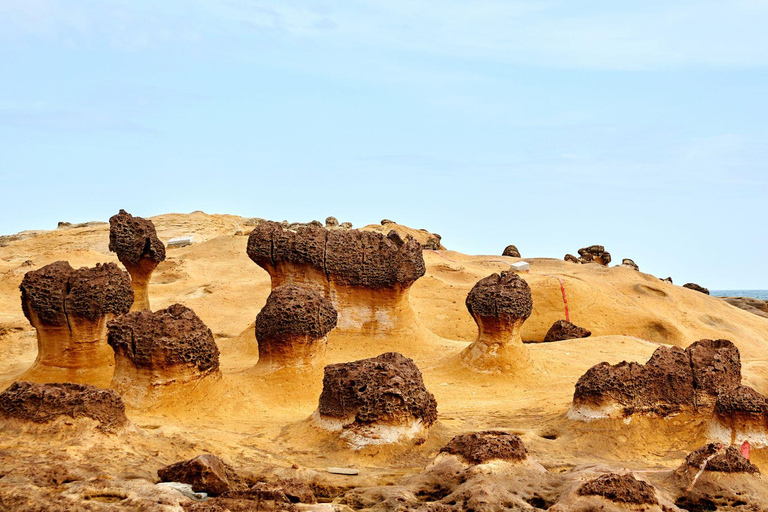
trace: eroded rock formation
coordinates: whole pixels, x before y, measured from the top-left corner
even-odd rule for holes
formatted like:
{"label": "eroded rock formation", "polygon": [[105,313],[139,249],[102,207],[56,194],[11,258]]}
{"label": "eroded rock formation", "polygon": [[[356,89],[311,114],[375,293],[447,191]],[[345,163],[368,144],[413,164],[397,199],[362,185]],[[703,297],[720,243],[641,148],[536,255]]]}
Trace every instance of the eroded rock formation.
{"label": "eroded rock formation", "polygon": [[768,399],[762,394],[747,386],[739,386],[722,392],[717,398],[708,431],[709,437],[727,444],[740,444],[746,441],[756,447],[762,448],[768,445]]}
{"label": "eroded rock formation", "polygon": [[162,482],[179,482],[191,485],[194,492],[204,492],[212,496],[217,496],[242,486],[241,481],[235,470],[225,463],[219,458],[211,454],[203,454],[188,460],[179,462],[163,467],[157,471],[158,476]]}
{"label": "eroded rock formation", "polygon": [[710,293],[708,289],[694,283],[687,283],[683,285],[683,287],[709,295]]}
{"label": "eroded rock formation", "polygon": [[326,298],[322,291],[315,288],[286,284],[273,289],[264,307],[256,317],[255,332],[259,348],[259,367],[303,366],[307,365],[322,364],[325,353],[327,335],[337,324],[337,312],[330,300]]}
{"label": "eroded rock formation", "polygon": [[699,340],[683,350],[678,347],[659,346],[646,364],[622,362],[614,366],[604,362],[590,368],[577,382],[569,418],[586,420],[612,416],[623,416],[635,413],[653,413],[664,416],[686,409],[692,410],[705,409],[710,410],[718,395],[739,385],[741,378],[741,366],[738,350],[729,340]]}
{"label": "eroded rock formation", "polygon": [[605,250],[604,246],[598,245],[592,245],[578,250],[579,257],[577,258],[570,254],[566,254],[564,260],[569,262],[585,264],[588,263],[597,263],[606,267],[611,261],[611,254]]}
{"label": "eroded rock formation", "polygon": [[125,413],[125,406],[120,396],[113,391],[102,389],[86,384],[62,383],[49,383],[43,384],[24,381],[17,381],[0,393],[0,418],[8,421],[25,423],[48,424],[66,418],[73,420],[87,418],[98,423],[96,428],[102,431],[111,432],[127,424],[128,420]]}
{"label": "eroded rock formation", "polygon": [[504,256],[519,258],[521,257],[520,253],[518,249],[515,245],[508,245],[504,250],[502,254]]}
{"label": "eroded rock formation", "polygon": [[23,313],[37,331],[38,353],[35,363],[21,378],[27,380],[47,382],[60,381],[98,384],[106,387],[111,379],[114,356],[106,342],[107,321],[128,311],[134,299],[128,274],[112,263],[74,269],[65,261],[58,261],[26,274],[20,286]]}
{"label": "eroded rock formation", "polygon": [[140,406],[148,395],[157,398],[154,393],[168,393],[195,386],[202,378],[219,378],[219,352],[210,330],[190,308],[177,304],[153,313],[148,310],[130,312],[108,323],[108,343],[114,350],[116,363],[112,387],[118,391],[130,405]]}
{"label": "eroded rock formation", "polygon": [[628,267],[634,270],[639,271],[639,267],[638,266],[633,260],[628,258],[623,258],[621,266],[623,266]]}
{"label": "eroded rock formation", "polygon": [[763,317],[768,319],[768,300],[763,300],[750,297],[718,297],[722,300],[733,306]]}
{"label": "eroded rock formation", "polygon": [[655,488],[650,484],[644,481],[636,479],[634,475],[630,474],[624,474],[608,473],[585,483],[579,488],[578,493],[583,496],[600,496],[610,501],[636,505],[654,505],[658,504]]}
{"label": "eroded rock formation", "polygon": [[319,288],[333,303],[338,313],[338,332],[374,335],[390,335],[398,331],[413,332],[416,322],[408,301],[408,288],[426,272],[420,244],[410,237],[401,238],[394,230],[385,235],[376,231],[334,229],[328,230],[323,227],[305,226],[292,230],[273,222],[264,222],[255,227],[249,238],[247,251],[250,258],[270,273],[273,289],[285,284],[312,286]]}
{"label": "eroded rock formation", "polygon": [[520,333],[522,325],[532,312],[533,304],[530,288],[527,283],[514,272],[506,271],[499,274],[493,274],[477,282],[468,295],[466,301],[467,308],[478,325],[479,332],[477,340],[464,350],[460,357],[465,364],[478,371],[513,372],[530,366],[530,356],[527,348],[523,344]]}
{"label": "eroded rock formation", "polygon": [[397,353],[391,352],[372,358],[326,366],[318,408],[313,417],[315,422],[325,429],[341,433],[341,438],[357,449],[370,444],[384,444],[410,439],[425,432],[437,419],[437,405],[434,396],[426,390],[421,373],[413,361]]}
{"label": "eroded rock formation", "polygon": [[543,341],[546,342],[550,342],[561,341],[571,339],[583,338],[591,336],[591,331],[585,329],[565,320],[557,320],[550,328],[547,332]]}
{"label": "eroded rock formation", "polygon": [[518,436],[507,432],[495,431],[483,431],[469,434],[464,434],[453,437],[449,443],[439,451],[443,453],[447,453],[459,456],[471,464],[481,464],[493,460],[518,461],[524,460],[527,456],[527,451],[523,443]]}
{"label": "eroded rock formation", "polygon": [[158,239],[154,225],[150,220],[139,217],[135,217],[121,209],[118,214],[111,217],[109,221],[110,225],[109,250],[116,253],[120,262],[125,266],[131,276],[131,283],[135,298],[132,310],[150,309],[148,286],[152,273],[159,263],[165,260],[166,252],[163,243]]}

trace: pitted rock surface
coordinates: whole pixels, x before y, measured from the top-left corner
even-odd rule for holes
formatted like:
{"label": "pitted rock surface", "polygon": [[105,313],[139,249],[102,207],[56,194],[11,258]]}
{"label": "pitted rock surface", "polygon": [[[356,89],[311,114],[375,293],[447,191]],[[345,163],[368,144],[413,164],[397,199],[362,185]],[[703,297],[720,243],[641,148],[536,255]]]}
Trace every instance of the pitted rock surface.
{"label": "pitted rock surface", "polygon": [[763,395],[752,388],[747,386],[740,386],[725,391],[718,396],[715,405],[715,413],[720,416],[726,418],[733,416],[750,416],[758,418],[764,417],[768,420],[768,399]]}
{"label": "pitted rock surface", "polygon": [[695,397],[693,373],[688,356],[684,350],[675,346],[660,346],[654,352],[651,357],[645,365],[637,367],[638,372],[632,372],[632,378],[635,389],[635,406],[643,410],[665,413],[667,406],[672,412],[679,406],[695,406]]}
{"label": "pitted rock surface", "polygon": [[255,332],[258,341],[267,340],[274,342],[287,342],[293,337],[299,335],[306,335],[319,339],[326,335],[336,326],[338,315],[332,303],[320,291],[307,287],[291,285],[283,285],[272,290],[265,305],[256,317]]}
{"label": "pitted rock surface", "polygon": [[203,454],[186,461],[178,462],[157,470],[158,477],[164,482],[177,482],[189,484],[195,492],[204,492],[216,497],[235,488],[240,480],[236,472],[219,458],[210,454]]}
{"label": "pitted rock surface", "polygon": [[111,430],[124,425],[128,422],[125,412],[125,406],[121,397],[115,391],[102,389],[88,384],[60,383],[50,383],[42,384],[24,381],[17,381],[0,394],[0,416],[37,423],[46,423],[65,416],[75,419],[85,417],[98,421],[102,430]]}
{"label": "pitted rock surface", "polygon": [[504,250],[502,254],[502,256],[507,256],[511,257],[520,258],[521,257],[520,253],[518,249],[515,245],[508,245]]}
{"label": "pitted rock surface", "polygon": [[592,367],[583,375],[579,378],[575,386],[574,399],[574,404],[581,404],[602,405],[607,402],[611,402],[626,406],[630,406],[635,403],[636,389],[632,382],[632,373],[640,373],[641,364],[623,361],[613,366],[606,362],[602,362]]}
{"label": "pitted rock surface", "polygon": [[150,220],[139,217],[135,217],[121,209],[118,213],[109,219],[110,227],[109,250],[116,253],[122,263],[137,263],[143,258],[148,258],[158,263],[165,261],[166,253],[163,243],[158,239],[154,224]]}
{"label": "pitted rock surface", "polygon": [[591,336],[591,331],[585,329],[565,320],[557,320],[550,328],[547,332],[543,341],[548,342],[562,341],[570,339],[584,338]]}
{"label": "pitted rock surface", "polygon": [[594,262],[606,266],[611,262],[611,254],[605,250],[604,246],[598,245],[593,245],[577,250],[580,256],[578,261],[581,263],[589,263]]}
{"label": "pitted rock surface", "polygon": [[80,317],[94,321],[108,314],[120,315],[129,311],[133,301],[133,293],[129,275],[113,263],[99,264],[90,268],[85,267],[75,270],[65,261],[57,261],[34,271],[27,272],[20,285],[23,313],[32,322],[32,311],[44,325],[63,326],[67,325],[67,317]]}
{"label": "pitted rock surface", "polygon": [[527,451],[521,439],[516,435],[507,432],[495,431],[484,431],[475,433],[458,435],[452,438],[450,442],[439,451],[460,456],[471,464],[481,464],[491,460],[520,461],[527,457]]}
{"label": "pitted rock surface", "polygon": [[683,285],[683,287],[709,295],[710,293],[708,289],[694,283],[687,283]]}
{"label": "pitted rock surface", "polygon": [[115,351],[117,357],[128,357],[136,368],[165,368],[176,365],[186,365],[195,366],[201,372],[216,371],[219,367],[219,351],[210,330],[190,308],[177,304],[153,313],[148,310],[131,312],[108,323],[108,343]]}
{"label": "pitted rock surface", "polygon": [[654,505],[658,503],[655,492],[655,488],[651,484],[637,479],[631,474],[620,474],[608,473],[587,482],[580,487],[578,491],[579,495],[595,495],[604,497],[609,500],[615,502],[642,505]]}
{"label": "pitted rock surface", "polygon": [[410,236],[404,240],[391,230],[387,235],[377,232],[348,229],[328,229],[313,226],[299,227],[294,231],[274,222],[262,222],[254,229],[249,238],[247,251],[250,258],[259,265],[268,270],[281,262],[308,265],[343,283],[354,286],[380,288],[398,285],[408,286],[426,273],[420,244]]}
{"label": "pitted rock surface", "polygon": [[476,317],[485,317],[506,318],[511,320],[518,319],[527,319],[532,312],[533,304],[530,288],[527,282],[511,271],[505,271],[500,274],[493,274],[478,281],[470,291],[465,302],[470,314]]}
{"label": "pitted rock surface", "polygon": [[701,468],[705,461],[720,450],[720,453],[711,458],[706,464],[706,471],[730,473],[741,473],[760,474],[759,468],[742,456],[739,450],[736,446],[730,446],[723,449],[718,444],[710,443],[690,453],[686,458],[683,467],[687,465],[697,470]]}
{"label": "pitted rock surface", "polygon": [[339,226],[339,220],[332,216],[330,216],[326,218],[325,223],[325,227],[328,228],[335,228]]}
{"label": "pitted rock surface", "polygon": [[373,358],[344,363],[333,364],[325,367],[322,392],[319,401],[319,413],[325,417],[345,420],[353,417],[356,423],[370,424],[379,422],[401,424],[414,418],[422,421],[425,426],[431,426],[437,419],[437,405],[434,396],[426,390],[421,373],[413,361],[398,353],[390,352]]}
{"label": "pitted rock surface", "polygon": [[696,389],[715,397],[725,390],[735,388],[741,384],[741,367],[739,350],[731,341],[723,339],[716,340],[702,339],[691,344],[686,350],[690,357],[693,370],[694,382]]}

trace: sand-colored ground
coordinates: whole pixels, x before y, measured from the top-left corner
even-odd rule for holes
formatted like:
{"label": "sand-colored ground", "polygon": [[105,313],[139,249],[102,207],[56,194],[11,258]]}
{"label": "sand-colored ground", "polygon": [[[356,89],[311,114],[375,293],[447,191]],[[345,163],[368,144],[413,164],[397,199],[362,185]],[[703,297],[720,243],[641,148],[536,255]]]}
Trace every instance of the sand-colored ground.
{"label": "sand-colored ground", "polygon": [[[592,331],[591,338],[553,343],[528,343],[533,364],[516,375],[478,374],[461,365],[456,356],[476,337],[477,329],[464,304],[467,293],[480,278],[509,268],[517,259],[499,256],[471,256],[448,250],[423,252],[428,272],[411,287],[410,301],[416,317],[414,330],[404,339],[393,336],[328,336],[328,363],[346,361],[394,350],[414,359],[424,374],[426,386],[437,398],[439,417],[426,442],[416,447],[374,447],[353,451],[313,428],[307,420],[316,408],[322,385],[322,367],[305,371],[283,370],[266,375],[252,369],[259,357],[252,326],[270,291],[269,275],[247,258],[246,242],[252,223],[242,217],[196,213],[152,217],[161,240],[193,234],[196,243],[184,248],[168,248],[166,260],[153,273],[149,291],[154,311],[178,302],[192,308],[212,330],[221,352],[222,378],[139,410],[128,408],[128,416],[138,430],[122,441],[117,437],[84,451],[67,447],[70,441],[47,441],[33,435],[0,432],[0,454],[4,463],[20,465],[40,459],[43,451],[52,457],[81,462],[117,479],[137,473],[152,480],[158,467],[208,450],[245,472],[310,474],[329,488],[391,483],[424,467],[454,434],[491,428],[519,433],[533,457],[553,473],[585,465],[604,465],[650,472],[676,468],[688,453],[705,443],[706,418],[679,416],[669,419],[604,420],[587,424],[566,419],[577,378],[598,362],[646,361],[660,343],[684,347],[701,338],[728,338],[741,350],[744,383],[768,394],[766,354],[768,346],[768,320],[701,293],[670,284],[628,268],[579,265],[551,259],[529,259],[531,272],[521,275],[531,286],[535,309],[521,331],[525,342],[540,342],[553,322],[565,316],[560,280],[563,280],[571,321]],[[68,260],[74,268],[118,260],[107,248],[109,225],[101,224],[39,232],[0,240],[0,385],[2,390],[34,363],[36,352],[35,333],[21,312],[18,286],[26,272],[58,260]],[[352,466],[362,469],[358,477],[331,476],[321,472],[328,466]],[[755,450],[752,461],[768,470],[764,450]],[[123,446],[128,456],[114,457]]]}

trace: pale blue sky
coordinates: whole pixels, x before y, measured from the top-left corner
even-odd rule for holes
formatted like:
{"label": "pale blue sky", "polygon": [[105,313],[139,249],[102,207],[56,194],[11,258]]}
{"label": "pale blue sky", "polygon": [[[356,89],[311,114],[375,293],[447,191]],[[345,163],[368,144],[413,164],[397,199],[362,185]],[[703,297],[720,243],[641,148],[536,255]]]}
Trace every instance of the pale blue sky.
{"label": "pale blue sky", "polygon": [[141,216],[195,210],[301,221],[335,216],[359,226],[385,218],[442,233],[446,247],[470,253],[498,253],[511,242],[526,256],[558,257],[593,243],[605,244],[616,260],[631,256],[648,273],[714,288],[768,288],[766,218],[768,191],[768,0],[615,2],[475,0],[471,2],[392,0],[318,2],[223,0],[106,1],[102,0],[0,0],[0,234],[55,227],[57,221],[106,220],[121,207]]}

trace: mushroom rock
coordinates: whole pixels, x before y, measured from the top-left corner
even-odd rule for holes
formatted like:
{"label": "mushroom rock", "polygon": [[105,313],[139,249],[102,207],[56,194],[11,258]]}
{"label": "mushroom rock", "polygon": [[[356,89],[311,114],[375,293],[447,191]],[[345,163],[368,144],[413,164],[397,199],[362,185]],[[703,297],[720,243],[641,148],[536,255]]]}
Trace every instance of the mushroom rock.
{"label": "mushroom rock", "polygon": [[273,222],[265,222],[258,225],[250,235],[247,250],[249,257],[271,275],[273,289],[285,284],[291,284],[318,287],[331,300],[338,313],[338,325],[334,335],[343,334],[374,336],[385,336],[399,333],[404,338],[412,336],[418,326],[408,300],[408,292],[411,285],[426,272],[420,244],[411,237],[402,238],[394,230],[386,234],[370,230],[340,229],[328,230],[322,227],[309,226],[291,230]]}
{"label": "mushroom rock", "polygon": [[746,386],[740,386],[722,392],[717,398],[708,431],[708,436],[712,439],[729,444],[740,444],[747,440],[753,447],[762,448],[768,446],[768,398],[751,388]]}
{"label": "mushroom rock", "polygon": [[502,254],[504,256],[519,258],[521,257],[519,251],[515,245],[508,245],[504,250]]}
{"label": "mushroom rock", "polygon": [[178,482],[191,485],[194,492],[203,492],[213,496],[217,496],[238,488],[240,483],[240,479],[235,470],[225,463],[219,458],[210,454],[203,454],[189,460],[178,462],[164,467],[156,471],[161,482]]}
{"label": "mushroom rock", "polygon": [[527,347],[523,344],[520,333],[522,325],[532,312],[533,304],[530,288],[527,283],[514,272],[506,271],[499,274],[493,274],[477,282],[470,291],[465,302],[468,310],[477,323],[479,331],[477,340],[461,353],[463,363],[474,369],[481,371],[516,371],[530,367],[530,357]]}
{"label": "mushroom rock", "polygon": [[131,311],[137,310],[150,309],[148,286],[152,273],[159,263],[165,260],[166,252],[163,243],[158,239],[154,225],[150,220],[139,217],[135,217],[121,209],[118,214],[111,217],[109,221],[110,225],[109,250],[116,253],[120,262],[125,266],[131,276],[131,284],[135,298]]}
{"label": "mushroom rock", "polygon": [[678,347],[659,346],[646,364],[622,362],[614,366],[604,362],[590,368],[576,383],[572,408],[568,414],[571,419],[587,420],[615,416],[624,416],[635,413],[653,413],[664,416],[683,410],[710,409],[718,395],[739,385],[741,380],[739,354],[735,346],[728,340],[699,340],[683,350]]}
{"label": "mushroom rock", "polygon": [[326,218],[325,223],[325,227],[330,229],[331,228],[335,228],[339,226],[339,220],[332,216],[330,216]]}
{"label": "mushroom rock", "polygon": [[550,328],[547,332],[543,341],[544,342],[550,342],[561,341],[570,339],[585,338],[591,336],[591,331],[575,325],[569,321],[563,320],[557,320]]}
{"label": "mushroom rock", "polygon": [[620,266],[628,267],[633,269],[634,270],[639,271],[639,267],[638,266],[633,260],[628,258],[624,258],[621,265]]}
{"label": "mushroom rock", "polygon": [[157,312],[147,310],[130,312],[108,323],[108,343],[114,350],[116,365],[111,387],[119,392],[130,406],[142,406],[148,397],[157,398],[157,394],[167,394],[197,387],[202,380],[207,378],[216,379],[220,378],[219,363],[219,351],[210,330],[191,309],[179,304],[175,304]]}
{"label": "mushroom rock", "polygon": [[325,354],[327,335],[337,324],[337,313],[331,302],[317,289],[287,284],[273,289],[267,300],[266,304],[256,317],[255,332],[259,350],[258,367],[306,366],[321,363]]}
{"label": "mushroom rock", "polygon": [[111,378],[114,362],[114,355],[106,342],[108,321],[129,311],[134,298],[129,275],[113,263],[99,264],[91,268],[85,267],[75,270],[65,261],[58,261],[34,271],[27,272],[20,285],[22,308],[25,315],[37,332],[38,348],[37,359],[31,368],[20,377],[24,380],[43,382],[59,381],[94,384],[107,387]]}
{"label": "mushroom rock", "polygon": [[12,425],[20,426],[38,424],[45,430],[50,425],[53,429],[57,425],[65,428],[72,425],[72,420],[79,421],[85,419],[96,422],[95,429],[105,432],[113,432],[129,424],[125,411],[125,406],[120,396],[113,391],[99,388],[86,384],[64,383],[37,383],[25,381],[16,381],[0,394],[0,429],[5,429]]}
{"label": "mushroom rock", "polygon": [[596,245],[578,249],[578,254],[580,255],[579,262],[582,263],[597,263],[606,267],[611,261],[611,254],[605,250],[604,246]]}
{"label": "mushroom rock", "polygon": [[312,418],[315,424],[326,430],[340,433],[340,437],[356,450],[368,445],[386,444],[410,440],[417,436],[424,437],[427,429],[437,420],[437,405],[434,396],[426,390],[421,373],[413,361],[398,353],[390,352],[368,359],[325,366],[322,392],[319,399],[319,405]]}
{"label": "mushroom rock", "polygon": [[527,459],[527,451],[523,443],[518,436],[507,432],[495,431],[483,431],[474,433],[458,435],[452,438],[450,442],[440,450],[440,453],[447,453],[459,456],[470,464],[482,464],[492,460],[501,460],[513,462]]}
{"label": "mushroom rock", "polygon": [[582,496],[598,496],[612,502],[616,502],[634,505],[657,505],[658,501],[655,488],[650,484],[642,480],[637,480],[633,474],[624,474],[608,473],[600,476],[581,485],[578,490],[578,494]]}
{"label": "mushroom rock", "polygon": [[694,283],[687,283],[683,285],[683,287],[709,295],[710,293],[708,289]]}

